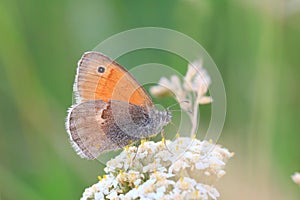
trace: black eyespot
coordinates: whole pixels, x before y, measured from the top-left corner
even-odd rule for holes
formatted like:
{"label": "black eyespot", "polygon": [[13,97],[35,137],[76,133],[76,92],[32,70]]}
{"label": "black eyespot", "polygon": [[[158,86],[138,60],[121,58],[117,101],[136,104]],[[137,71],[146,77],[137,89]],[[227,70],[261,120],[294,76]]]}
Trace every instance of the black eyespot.
{"label": "black eyespot", "polygon": [[101,67],[98,67],[98,72],[100,73],[104,73],[105,72],[105,68],[103,66],[99,66]]}

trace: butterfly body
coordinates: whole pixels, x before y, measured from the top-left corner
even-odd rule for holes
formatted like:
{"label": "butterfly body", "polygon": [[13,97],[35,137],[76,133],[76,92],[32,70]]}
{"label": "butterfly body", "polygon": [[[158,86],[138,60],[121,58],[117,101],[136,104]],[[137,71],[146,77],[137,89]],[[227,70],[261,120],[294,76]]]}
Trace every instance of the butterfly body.
{"label": "butterfly body", "polygon": [[101,54],[96,52],[88,52],[83,55],[78,65],[77,75],[74,86],[76,98],[76,104],[69,109],[66,126],[72,144],[77,153],[82,157],[90,159],[96,158],[103,152],[119,149],[131,143],[157,134],[162,131],[163,127],[169,123],[171,119],[171,115],[170,111],[157,111],[154,107],[151,99],[141,86],[137,82],[123,67]]}

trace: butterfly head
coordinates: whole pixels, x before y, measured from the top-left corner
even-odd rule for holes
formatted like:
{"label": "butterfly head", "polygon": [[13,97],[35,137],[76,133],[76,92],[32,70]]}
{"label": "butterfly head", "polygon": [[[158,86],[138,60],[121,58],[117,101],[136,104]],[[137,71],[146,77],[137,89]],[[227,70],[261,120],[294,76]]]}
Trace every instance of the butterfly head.
{"label": "butterfly head", "polygon": [[149,116],[152,122],[151,126],[155,129],[153,132],[158,133],[162,131],[163,127],[170,123],[171,121],[172,115],[170,110],[166,110],[160,111],[156,109],[152,108],[154,109],[150,109],[149,114]]}

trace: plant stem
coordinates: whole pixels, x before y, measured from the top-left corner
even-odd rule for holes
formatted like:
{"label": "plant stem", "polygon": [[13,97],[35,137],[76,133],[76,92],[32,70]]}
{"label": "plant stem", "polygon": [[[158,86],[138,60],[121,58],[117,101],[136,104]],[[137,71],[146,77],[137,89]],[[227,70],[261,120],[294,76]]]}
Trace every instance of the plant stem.
{"label": "plant stem", "polygon": [[[191,114],[189,114],[189,115],[191,119],[192,126],[190,136],[193,137],[196,133],[197,128],[198,124],[198,111],[199,107],[197,101],[194,101],[193,104],[193,110]],[[194,99],[197,99],[197,95],[196,98]]]}

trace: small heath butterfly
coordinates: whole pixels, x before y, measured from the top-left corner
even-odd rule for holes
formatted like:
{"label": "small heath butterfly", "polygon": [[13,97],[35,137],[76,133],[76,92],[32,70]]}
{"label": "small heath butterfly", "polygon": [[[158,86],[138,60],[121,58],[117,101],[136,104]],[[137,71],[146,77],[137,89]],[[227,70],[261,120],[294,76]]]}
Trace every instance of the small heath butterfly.
{"label": "small heath butterfly", "polygon": [[66,128],[69,135],[72,146],[81,157],[89,159],[95,159],[103,152],[119,149],[143,138],[148,138],[161,132],[164,126],[170,122],[171,118],[171,114],[169,110],[163,111],[156,110],[150,97],[143,88],[126,69],[103,54],[96,52],[86,52],[79,61],[74,85],[73,89],[75,94],[76,103],[69,108],[66,124]]}

